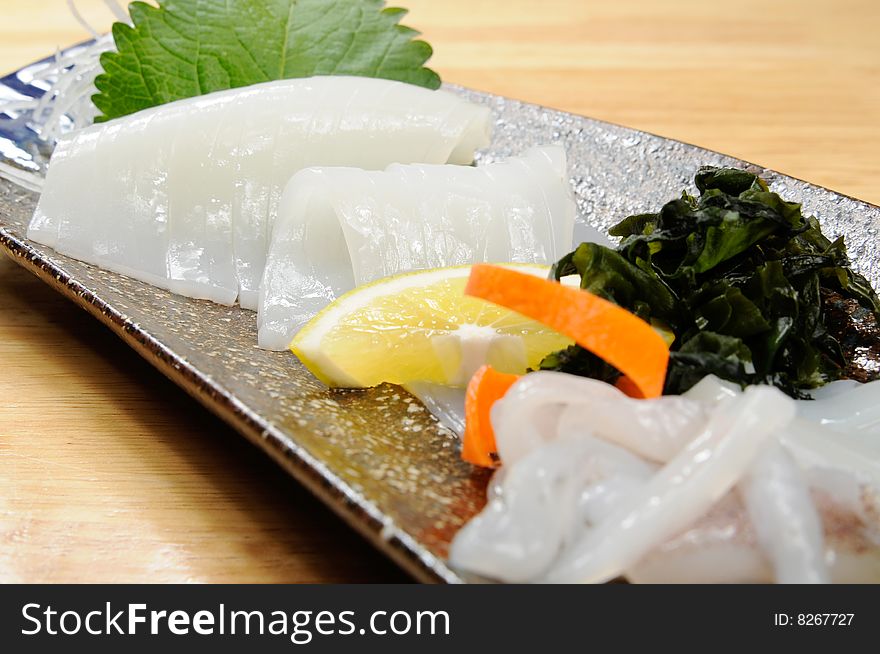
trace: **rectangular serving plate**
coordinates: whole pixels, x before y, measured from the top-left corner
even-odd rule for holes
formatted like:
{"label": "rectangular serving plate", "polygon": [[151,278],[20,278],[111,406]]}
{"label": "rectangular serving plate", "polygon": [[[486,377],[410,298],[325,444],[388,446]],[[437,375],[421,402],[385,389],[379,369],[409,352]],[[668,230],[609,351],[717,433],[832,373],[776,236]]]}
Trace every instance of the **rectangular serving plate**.
{"label": "rectangular serving plate", "polygon": [[[290,352],[269,352],[256,348],[256,315],[251,312],[177,296],[129,278],[68,258],[24,238],[38,194],[0,179],[0,247],[18,263],[101,321],[149,362],[267,454],[373,544],[420,581],[453,583],[485,581],[452,569],[447,562],[448,547],[456,531],[483,507],[490,473],[460,462],[456,437],[438,425],[417,400],[398,387],[386,385],[366,390],[330,390],[317,381]],[[715,152],[635,130],[510,99],[448,85],[447,89],[490,108],[496,121],[492,146],[478,155],[478,164],[514,155],[533,145],[561,142],[566,148],[581,221],[604,230],[629,214],[653,210],[691,185],[694,173],[701,164],[742,166],[764,176],[784,197],[802,202],[807,213],[817,216],[830,236],[844,235],[856,268],[878,287],[878,237],[880,211],[878,207]],[[0,80],[0,91],[30,94],[28,68]],[[31,152],[35,145],[0,121],[0,142]]]}

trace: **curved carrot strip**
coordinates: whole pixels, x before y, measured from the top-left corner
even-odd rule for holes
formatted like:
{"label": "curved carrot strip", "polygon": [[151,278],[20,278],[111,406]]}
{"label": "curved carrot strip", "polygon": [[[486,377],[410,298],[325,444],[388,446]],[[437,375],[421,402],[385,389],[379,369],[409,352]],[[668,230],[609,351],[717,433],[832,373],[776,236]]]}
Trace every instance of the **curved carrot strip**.
{"label": "curved carrot strip", "polygon": [[629,378],[624,375],[619,378],[615,384],[616,388],[617,388],[629,397],[638,398],[642,398],[644,397],[639,388]]}
{"label": "curved carrot strip", "polygon": [[484,467],[495,467],[498,463],[497,458],[493,456],[497,450],[490,414],[491,406],[505,394],[514,383],[519,379],[518,375],[497,372],[491,366],[483,365],[472,377],[467,387],[465,411],[466,425],[462,445],[461,458],[467,462]]}
{"label": "curved carrot strip", "polygon": [[662,395],[669,355],[668,346],[660,335],[646,322],[625,309],[582,289],[571,287],[506,268],[485,264],[477,264],[472,267],[465,293],[500,305],[530,317],[574,339],[579,345],[595,354],[613,366],[628,379],[624,384],[625,391],[648,399]]}

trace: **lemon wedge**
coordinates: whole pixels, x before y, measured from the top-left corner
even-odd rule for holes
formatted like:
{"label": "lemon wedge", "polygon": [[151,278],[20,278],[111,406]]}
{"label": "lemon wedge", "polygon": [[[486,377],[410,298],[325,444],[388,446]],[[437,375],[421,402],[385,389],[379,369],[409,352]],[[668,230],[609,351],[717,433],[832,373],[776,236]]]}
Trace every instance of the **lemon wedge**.
{"label": "lemon wedge", "polygon": [[[464,291],[471,267],[467,265],[395,275],[359,287],[335,300],[304,326],[289,347],[315,376],[328,385],[340,387],[369,387],[385,382],[400,384],[422,381],[463,387],[480,366],[490,363],[497,371],[519,374],[537,366],[546,354],[573,344],[570,339],[541,324],[522,315],[480,299],[465,296]],[[549,267],[531,264],[508,264],[513,269],[547,278]]]}

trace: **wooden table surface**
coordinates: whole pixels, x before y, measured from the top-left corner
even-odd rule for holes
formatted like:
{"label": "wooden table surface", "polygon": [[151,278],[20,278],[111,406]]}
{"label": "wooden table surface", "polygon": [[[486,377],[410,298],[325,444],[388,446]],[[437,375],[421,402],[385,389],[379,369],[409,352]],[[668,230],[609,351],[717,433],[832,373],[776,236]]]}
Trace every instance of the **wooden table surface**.
{"label": "wooden table surface", "polygon": [[[404,576],[295,483],[125,347],[110,332],[6,259],[0,259],[0,570],[0,582],[137,581],[253,582],[402,581]],[[721,151],[880,204],[880,4],[874,0],[741,0],[736,3],[709,3],[697,0],[542,0],[400,0],[412,10],[406,23],[421,30],[436,50],[432,64],[445,80],[627,125]],[[61,0],[0,1],[0,71],[9,71],[87,36]],[[78,0],[78,5],[97,30],[106,30],[112,20],[100,0]]]}

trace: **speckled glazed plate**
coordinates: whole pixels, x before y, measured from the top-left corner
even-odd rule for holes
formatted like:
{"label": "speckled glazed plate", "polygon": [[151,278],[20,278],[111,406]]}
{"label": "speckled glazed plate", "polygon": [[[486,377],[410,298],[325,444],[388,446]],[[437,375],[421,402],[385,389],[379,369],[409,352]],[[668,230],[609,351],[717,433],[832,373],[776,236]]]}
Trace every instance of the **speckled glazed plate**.
{"label": "speckled glazed plate", "polygon": [[[447,582],[476,581],[453,570],[446,562],[449,543],[458,529],[483,506],[488,474],[458,461],[456,438],[441,428],[414,398],[395,386],[384,386],[364,391],[329,391],[291,355],[256,349],[256,314],[182,297],[60,255],[24,238],[38,194],[0,179],[0,247],[16,261],[100,320],[156,367],[265,452],[367,538],[419,580]],[[466,89],[448,87],[472,101],[490,106],[495,118],[493,145],[478,156],[482,162],[519,153],[529,146],[558,141],[567,147],[581,221],[604,229],[628,214],[654,209],[689,185],[695,171],[702,164],[747,166],[767,177],[774,189],[799,202],[822,221],[826,234],[844,235],[857,268],[877,287],[880,280],[878,237],[880,208],[707,150],[619,126]],[[0,161],[39,171],[46,156],[25,124],[0,114]],[[33,66],[0,79],[0,99],[43,93],[31,83]]]}

